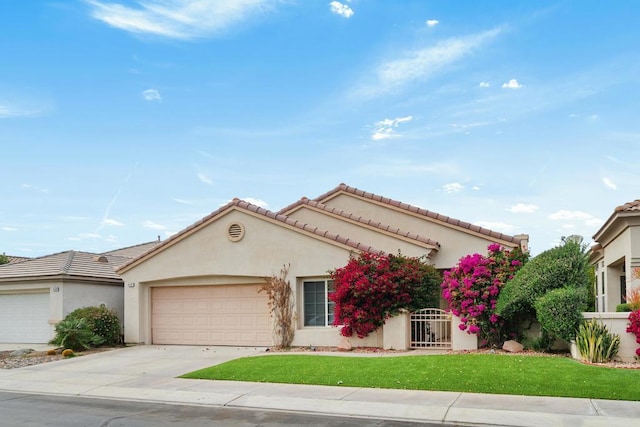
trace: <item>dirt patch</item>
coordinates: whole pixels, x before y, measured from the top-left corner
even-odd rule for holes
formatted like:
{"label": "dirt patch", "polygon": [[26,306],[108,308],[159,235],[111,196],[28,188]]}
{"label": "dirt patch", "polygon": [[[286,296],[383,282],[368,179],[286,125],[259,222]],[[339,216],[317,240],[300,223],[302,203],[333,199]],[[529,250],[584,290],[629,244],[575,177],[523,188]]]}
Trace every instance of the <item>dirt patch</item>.
{"label": "dirt patch", "polygon": [[[62,354],[62,349],[56,349],[54,354],[50,354],[46,351],[34,351],[28,354],[16,356],[10,356],[15,350],[5,351],[0,351],[0,369],[13,369],[61,360],[66,358]],[[105,347],[103,348],[96,348],[74,353],[77,356],[82,356],[116,349],[118,347]]]}

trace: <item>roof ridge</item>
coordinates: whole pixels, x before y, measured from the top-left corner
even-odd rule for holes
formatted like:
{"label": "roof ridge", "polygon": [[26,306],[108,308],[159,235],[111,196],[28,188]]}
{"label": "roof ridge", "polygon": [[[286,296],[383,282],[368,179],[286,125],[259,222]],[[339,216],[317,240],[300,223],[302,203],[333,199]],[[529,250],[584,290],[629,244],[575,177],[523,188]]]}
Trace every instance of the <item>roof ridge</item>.
{"label": "roof ridge", "polygon": [[70,268],[72,263],[75,256],[76,251],[69,251],[69,252],[60,272],[68,274]]}
{"label": "roof ridge", "polygon": [[108,255],[112,253],[113,252],[121,251],[131,249],[137,247],[146,245],[159,242],[159,240],[152,240],[152,241],[140,243],[115,249],[108,251],[99,253],[99,255]]}
{"label": "roof ridge", "polygon": [[379,229],[385,231],[430,245],[440,248],[441,247],[440,243],[427,237],[423,237],[413,233],[396,228],[386,224],[369,219],[365,219],[361,216],[356,217],[354,214],[335,208],[328,207],[322,203],[311,200],[305,198],[300,200],[298,204],[305,204],[342,217],[359,223],[364,225],[368,225]]}
{"label": "roof ridge", "polygon": [[514,236],[498,232],[485,228],[422,208],[372,193],[341,183],[333,189],[313,199],[313,201],[321,203],[325,199],[341,191],[388,205],[392,207],[414,213],[447,224],[451,226],[464,228],[490,237],[514,243],[520,243],[522,239],[522,235]]}

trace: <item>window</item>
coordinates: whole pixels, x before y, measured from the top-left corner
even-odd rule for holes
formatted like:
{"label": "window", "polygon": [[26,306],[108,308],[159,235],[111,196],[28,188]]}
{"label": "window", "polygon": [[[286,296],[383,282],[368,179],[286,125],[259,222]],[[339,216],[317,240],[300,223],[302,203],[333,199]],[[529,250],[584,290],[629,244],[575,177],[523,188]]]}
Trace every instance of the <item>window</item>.
{"label": "window", "polygon": [[328,296],[334,292],[334,285],[332,280],[326,280],[303,281],[303,287],[304,309],[304,326],[332,326],[334,319],[334,307],[335,303],[329,301]]}

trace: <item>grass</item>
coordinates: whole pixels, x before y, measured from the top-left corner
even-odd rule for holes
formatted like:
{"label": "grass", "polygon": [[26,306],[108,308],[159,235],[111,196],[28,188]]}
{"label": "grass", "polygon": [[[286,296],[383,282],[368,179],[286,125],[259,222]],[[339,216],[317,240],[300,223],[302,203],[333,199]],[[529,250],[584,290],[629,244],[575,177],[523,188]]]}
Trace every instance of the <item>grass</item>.
{"label": "grass", "polygon": [[397,357],[350,357],[311,355],[272,355],[242,358],[186,374],[181,378],[321,385],[464,392],[607,399],[640,401],[640,370],[609,368],[585,365],[566,357],[481,354],[463,354],[458,355],[401,356]]}

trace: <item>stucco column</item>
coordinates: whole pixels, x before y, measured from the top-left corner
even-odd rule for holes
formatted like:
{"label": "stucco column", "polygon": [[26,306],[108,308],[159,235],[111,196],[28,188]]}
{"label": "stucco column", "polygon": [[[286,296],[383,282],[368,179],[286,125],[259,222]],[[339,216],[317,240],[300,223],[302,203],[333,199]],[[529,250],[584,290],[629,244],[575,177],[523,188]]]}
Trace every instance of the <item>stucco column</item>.
{"label": "stucco column", "polygon": [[386,320],[383,326],[383,349],[408,350],[410,343],[410,312],[404,312]]}
{"label": "stucco column", "polygon": [[470,334],[465,331],[460,330],[459,326],[461,322],[459,317],[452,314],[451,325],[451,332],[452,350],[456,351],[461,350],[474,350],[478,349],[478,336],[475,334]]}

